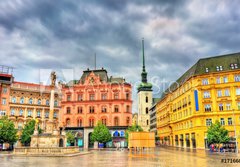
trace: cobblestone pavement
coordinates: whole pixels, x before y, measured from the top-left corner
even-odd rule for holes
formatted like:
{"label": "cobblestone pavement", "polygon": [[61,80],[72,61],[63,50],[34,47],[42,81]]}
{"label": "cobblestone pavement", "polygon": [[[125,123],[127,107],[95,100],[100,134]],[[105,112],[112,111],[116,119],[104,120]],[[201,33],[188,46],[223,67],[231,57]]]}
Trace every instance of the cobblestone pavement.
{"label": "cobblestone pavement", "polygon": [[[203,167],[207,166],[212,167],[216,166],[217,167],[240,166],[240,156],[230,153],[213,153],[207,152],[203,150],[185,150],[168,147],[169,148],[157,148],[153,150],[144,151],[143,153],[131,154],[127,151],[92,151],[92,154],[83,155],[72,157],[18,157],[11,155],[0,155],[0,167],[75,167],[79,166],[80,167],[87,166],[91,167],[95,166],[102,167],[123,167],[127,166],[140,167],[148,167],[152,166],[156,167],[160,166],[165,167]],[[234,159],[239,159],[239,163],[223,163],[221,159],[226,159],[226,162],[230,159],[230,161]]]}

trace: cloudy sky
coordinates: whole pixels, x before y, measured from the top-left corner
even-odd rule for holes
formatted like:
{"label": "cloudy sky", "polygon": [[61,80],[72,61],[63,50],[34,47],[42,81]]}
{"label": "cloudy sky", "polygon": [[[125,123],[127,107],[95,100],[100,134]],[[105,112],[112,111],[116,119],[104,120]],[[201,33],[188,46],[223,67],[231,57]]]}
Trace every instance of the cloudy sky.
{"label": "cloudy sky", "polygon": [[[146,66],[148,73],[148,80],[158,85],[163,81],[171,81],[175,80],[200,58],[236,52],[239,52],[240,36],[240,18],[239,1],[231,0],[185,0],[133,0],[129,1],[123,0],[50,0],[0,0],[0,52],[1,64],[14,67],[15,80],[31,82],[39,82],[40,74],[41,69],[74,69],[74,76],[77,80],[81,75],[83,70],[90,68],[94,68],[94,53],[97,53],[97,68],[105,67],[108,71],[109,75],[118,76],[122,76],[135,85],[136,82],[140,80],[141,66],[141,40],[144,36],[145,43]],[[135,87],[133,92],[136,93]],[[156,93],[158,91],[155,86]]]}

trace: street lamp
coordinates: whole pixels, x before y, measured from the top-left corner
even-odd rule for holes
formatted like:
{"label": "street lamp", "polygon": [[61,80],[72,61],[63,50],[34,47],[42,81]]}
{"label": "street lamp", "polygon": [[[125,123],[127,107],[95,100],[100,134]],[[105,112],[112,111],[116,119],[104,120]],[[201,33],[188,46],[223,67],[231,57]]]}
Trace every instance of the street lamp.
{"label": "street lamp", "polygon": [[234,124],[234,132],[235,138],[236,152],[237,156],[238,154],[238,147],[237,136],[236,132],[237,134],[236,129],[236,124],[235,120],[234,109],[232,109],[233,118]]}

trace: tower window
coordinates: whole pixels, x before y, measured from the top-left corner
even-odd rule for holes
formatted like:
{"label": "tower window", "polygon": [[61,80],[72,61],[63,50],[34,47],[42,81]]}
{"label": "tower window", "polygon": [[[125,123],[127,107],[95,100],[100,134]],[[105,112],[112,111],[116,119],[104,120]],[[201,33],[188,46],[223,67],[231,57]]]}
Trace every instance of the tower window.
{"label": "tower window", "polygon": [[146,96],[146,103],[148,103],[148,96]]}
{"label": "tower window", "polygon": [[146,114],[148,114],[148,107],[146,107]]}

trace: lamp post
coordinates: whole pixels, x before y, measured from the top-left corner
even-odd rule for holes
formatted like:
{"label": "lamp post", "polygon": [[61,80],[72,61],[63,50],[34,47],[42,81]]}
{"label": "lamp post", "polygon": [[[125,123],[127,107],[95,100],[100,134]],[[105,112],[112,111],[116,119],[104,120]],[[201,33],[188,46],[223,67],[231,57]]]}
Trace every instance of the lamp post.
{"label": "lamp post", "polygon": [[234,132],[235,138],[236,152],[237,156],[238,154],[238,147],[237,136],[236,132],[237,134],[236,129],[236,124],[235,120],[234,109],[232,109],[233,118],[234,124]]}

